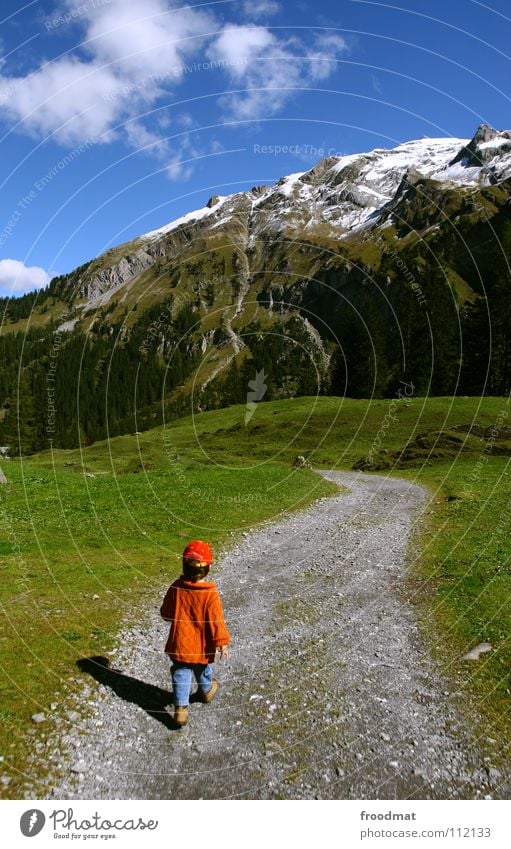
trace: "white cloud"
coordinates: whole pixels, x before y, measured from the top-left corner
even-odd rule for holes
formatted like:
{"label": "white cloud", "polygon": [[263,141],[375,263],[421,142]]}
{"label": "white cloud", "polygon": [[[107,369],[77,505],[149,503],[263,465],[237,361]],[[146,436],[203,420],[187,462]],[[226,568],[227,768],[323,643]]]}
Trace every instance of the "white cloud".
{"label": "white cloud", "polygon": [[143,152],[152,156],[162,165],[166,175],[171,181],[187,181],[192,175],[196,164],[205,156],[216,149],[216,143],[212,142],[203,148],[199,147],[187,131],[173,139],[168,139],[147,129],[141,122],[133,121],[126,125],[126,135],[130,144],[135,150]]}
{"label": "white cloud", "polygon": [[312,46],[307,47],[297,38],[279,39],[266,28],[237,26],[225,29],[210,48],[209,54],[214,60],[223,62],[225,71],[230,77],[233,84],[244,89],[243,93],[228,94],[221,98],[221,103],[230,118],[256,119],[277,113],[300,90],[308,88],[330,76],[337,68],[336,60],[345,54],[348,48],[345,39],[330,33],[316,37]]}
{"label": "white cloud", "polygon": [[[243,93],[222,95],[219,101],[225,117],[255,120],[278,113],[302,89],[306,89],[328,78],[337,69],[336,60],[346,53],[347,43],[332,31],[313,36],[287,38],[263,26],[251,25],[220,26],[210,11],[182,5],[181,0],[85,0],[59,0],[58,10],[73,14],[69,29],[81,31],[83,39],[72,53],[42,65],[24,78],[0,73],[0,110],[12,126],[20,122],[20,129],[42,138],[51,135],[63,145],[75,145],[91,138],[108,142],[120,137],[134,150],[142,149],[169,164],[168,173],[172,179],[188,178],[192,166],[181,162],[182,158],[194,158],[201,154],[188,136],[174,145],[163,138],[174,128],[192,129],[192,124],[183,107],[183,122],[179,123],[179,113],[172,112],[171,121],[162,114],[151,119],[138,118],[189,78],[196,60],[199,70],[205,58],[216,61],[215,73],[224,74],[225,88],[241,89]],[[273,0],[243,0],[242,10],[253,19],[275,13],[280,6]]]}
{"label": "white cloud", "polygon": [[176,118],[176,125],[184,129],[189,129],[196,128],[200,126],[196,119],[190,113],[182,112]]}
{"label": "white cloud", "polygon": [[271,0],[247,0],[243,4],[243,11],[247,19],[257,20],[274,15],[280,10],[280,4]]}
{"label": "white cloud", "polygon": [[176,151],[171,153],[168,159],[167,171],[167,175],[170,180],[175,182],[177,181],[184,182],[190,179],[194,172],[194,162],[187,159],[185,153],[180,151]]}
{"label": "white cloud", "polygon": [[337,60],[341,59],[348,51],[348,44],[344,38],[334,33],[320,33],[314,40],[313,47],[308,51],[306,60],[308,65],[309,74],[311,82],[316,82],[328,78],[337,68]]}
{"label": "white cloud", "polygon": [[4,89],[4,107],[13,121],[22,121],[24,129],[45,136],[55,132],[62,143],[71,143],[98,136],[108,130],[122,107],[121,101],[107,99],[116,91],[118,84],[112,72],[91,62],[87,63],[73,58],[66,57],[56,62],[51,63],[25,78],[4,78],[0,83],[0,96]]}
{"label": "white cloud", "polygon": [[25,77],[0,76],[0,106],[12,123],[22,122],[22,129],[43,137],[53,133],[63,144],[74,143],[106,133],[125,118],[136,114],[140,108],[152,105],[169,85],[175,85],[182,76],[187,57],[198,49],[201,35],[215,29],[209,14],[188,8],[174,10],[166,0],[113,0],[103,5],[66,0],[66,9],[80,11],[80,16],[73,20],[75,26],[85,27],[85,38],[81,46],[81,58],[74,54],[47,63]]}
{"label": "white cloud", "polygon": [[209,56],[214,60],[225,64],[232,77],[239,77],[246,73],[246,64],[255,60],[270,48],[274,48],[278,42],[268,29],[261,27],[252,27],[234,26],[225,29],[218,37],[209,52]]}
{"label": "white cloud", "polygon": [[[164,0],[110,0],[109,4],[99,7],[90,7],[87,48],[97,60],[115,64],[115,70],[126,77],[147,76],[151,74],[171,74],[178,77],[183,73],[184,59],[197,50],[201,35],[212,29],[212,17],[202,11],[181,6],[175,9]],[[69,0],[69,2],[76,4],[76,0]]]}
{"label": "white cloud", "polygon": [[186,181],[192,176],[194,169],[203,157],[208,157],[210,150],[214,150],[215,142],[205,147],[201,147],[195,142],[190,134],[186,134],[178,139],[174,139],[168,150],[164,160],[166,164],[166,173],[169,179],[173,181]]}
{"label": "white cloud", "polygon": [[11,259],[0,260],[0,294],[5,297],[13,294],[18,295],[36,289],[44,287],[51,279],[47,273],[43,268],[36,266],[26,266],[22,261]]}
{"label": "white cloud", "polygon": [[166,145],[164,139],[159,135],[149,130],[139,121],[134,120],[126,124],[125,129],[126,137],[131,147],[136,150],[142,150],[158,157],[165,154],[166,150]]}

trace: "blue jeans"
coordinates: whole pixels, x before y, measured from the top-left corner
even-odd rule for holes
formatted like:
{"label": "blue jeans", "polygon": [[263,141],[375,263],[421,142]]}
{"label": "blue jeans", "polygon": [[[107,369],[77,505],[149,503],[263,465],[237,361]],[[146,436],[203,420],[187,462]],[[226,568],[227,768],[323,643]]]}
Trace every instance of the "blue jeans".
{"label": "blue jeans", "polygon": [[213,677],[213,666],[210,664],[189,664],[178,661],[173,661],[171,669],[171,673],[174,699],[174,705],[183,707],[188,706],[190,693],[192,682],[192,672],[195,677],[200,692],[205,694],[211,689]]}

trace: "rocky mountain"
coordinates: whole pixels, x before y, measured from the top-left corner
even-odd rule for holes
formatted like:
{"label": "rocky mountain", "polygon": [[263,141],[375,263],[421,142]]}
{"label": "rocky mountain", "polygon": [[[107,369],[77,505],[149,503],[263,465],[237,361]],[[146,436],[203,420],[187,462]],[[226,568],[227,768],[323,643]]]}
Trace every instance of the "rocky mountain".
{"label": "rocky mountain", "polygon": [[[40,447],[45,438],[35,423],[38,409],[44,421],[44,377],[51,363],[50,350],[58,341],[55,375],[59,405],[55,437],[59,445],[159,423],[163,415],[179,415],[192,404],[199,409],[244,401],[256,375],[264,374],[265,398],[325,392],[358,396],[394,396],[404,380],[418,393],[507,393],[511,389],[508,357],[509,259],[511,252],[511,131],[499,132],[483,124],[472,139],[426,138],[367,153],[324,159],[309,171],[284,177],[273,186],[259,186],[233,195],[211,197],[206,206],[111,250],[64,277],[54,279],[44,292],[2,304],[8,317],[0,337],[5,353],[0,371],[0,442],[11,438],[19,412],[13,400],[13,365],[18,355],[16,337],[26,334],[21,374],[30,417],[25,444]],[[80,417],[64,384],[79,385]]]}

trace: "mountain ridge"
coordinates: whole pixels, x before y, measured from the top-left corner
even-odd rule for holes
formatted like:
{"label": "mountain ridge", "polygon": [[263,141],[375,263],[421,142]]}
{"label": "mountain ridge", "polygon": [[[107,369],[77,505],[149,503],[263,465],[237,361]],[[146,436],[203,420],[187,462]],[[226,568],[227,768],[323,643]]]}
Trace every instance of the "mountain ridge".
{"label": "mountain ridge", "polygon": [[[411,382],[417,394],[506,394],[511,388],[511,315],[509,258],[511,254],[511,131],[498,131],[482,124],[472,139],[423,139],[363,154],[326,158],[309,170],[283,177],[271,186],[259,186],[227,196],[212,196],[205,206],[114,248],[62,278],[55,278],[42,293],[4,304],[7,315],[0,338],[6,364],[0,370],[0,438],[5,445],[14,436],[17,412],[15,358],[22,357],[23,392],[44,421],[44,384],[49,365],[49,350],[58,340],[60,387],[59,443],[71,448],[78,438],[97,439],[107,434],[147,428],[192,407],[198,410],[242,402],[255,373],[268,375],[267,399],[319,393],[371,397],[393,397],[403,380]],[[83,423],[64,381],[84,392],[79,407],[90,412]],[[38,433],[36,444],[45,443],[41,425],[33,420],[29,428]]]}
{"label": "mountain ridge", "polygon": [[[338,175],[336,182],[345,184],[349,168],[362,162],[375,163],[393,158],[401,161],[390,163],[398,173],[411,167],[426,177],[442,182],[450,181],[467,185],[490,184],[493,178],[502,179],[511,175],[511,155],[504,162],[499,163],[498,147],[503,148],[506,153],[511,153],[511,131],[496,131],[486,125],[481,125],[471,141],[457,138],[431,138],[406,142],[389,149],[377,148],[370,152],[353,154],[341,157],[328,157],[320,161],[309,170],[283,176],[272,186],[257,186],[248,191],[226,196],[216,196],[216,201],[212,204],[212,197],[203,208],[189,212],[161,227],[136,238],[153,240],[184,224],[198,221],[218,210],[218,203],[223,207],[227,201],[256,192],[259,196],[253,207],[259,205],[278,189],[287,197],[291,196],[295,183],[312,184],[316,175],[324,176],[326,170]],[[392,200],[392,193],[375,193],[386,202]],[[496,142],[493,147],[493,156],[489,156],[488,142]],[[458,162],[467,170],[453,169]],[[475,166],[477,175],[472,170]],[[394,192],[398,186],[393,186]]]}
{"label": "mountain ridge", "polygon": [[384,215],[386,205],[393,202],[408,171],[442,184],[477,188],[486,185],[493,185],[511,176],[511,131],[495,131],[487,125],[480,125],[472,140],[448,138],[412,140],[389,149],[377,148],[370,152],[323,159],[307,171],[284,176],[271,186],[256,186],[249,190],[225,196],[212,196],[204,207],[189,212],[155,230],[140,235],[116,249],[132,245],[136,248],[127,263],[125,256],[121,261],[123,268],[103,269],[97,277],[88,281],[87,298],[92,308],[105,305],[109,299],[101,298],[105,293],[102,283],[111,283],[114,291],[150,266],[152,254],[159,256],[157,242],[169,234],[182,229],[211,233],[237,216],[249,213],[251,232],[248,247],[253,246],[255,240],[298,228],[313,236],[317,232],[335,238],[348,238],[361,229],[377,226],[379,216]]}

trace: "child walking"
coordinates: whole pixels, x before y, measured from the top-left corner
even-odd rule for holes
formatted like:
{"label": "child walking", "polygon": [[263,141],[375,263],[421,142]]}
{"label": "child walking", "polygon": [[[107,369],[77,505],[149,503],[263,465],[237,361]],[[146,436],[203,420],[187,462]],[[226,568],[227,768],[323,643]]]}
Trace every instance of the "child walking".
{"label": "child walking", "polygon": [[230,635],[225,625],[221,599],[214,582],[206,580],[213,561],[213,554],[208,543],[196,539],[187,545],[183,553],[183,574],[169,587],[160,610],[162,618],[172,623],[165,649],[172,661],[171,672],[175,707],[174,722],[179,728],[188,722],[188,707],[193,674],[197,682],[199,701],[210,703],[218,690],[218,683],[213,677],[213,664],[218,649],[222,658],[227,658]]}

